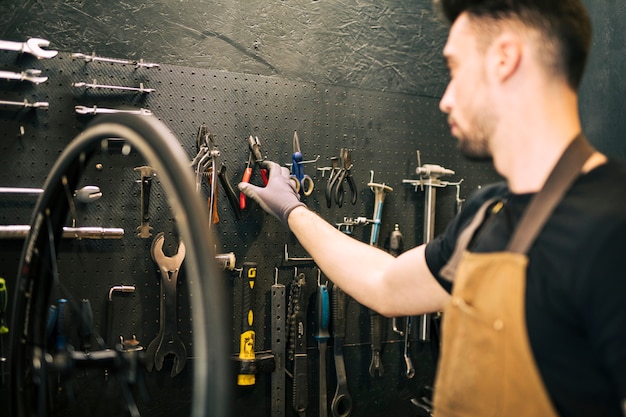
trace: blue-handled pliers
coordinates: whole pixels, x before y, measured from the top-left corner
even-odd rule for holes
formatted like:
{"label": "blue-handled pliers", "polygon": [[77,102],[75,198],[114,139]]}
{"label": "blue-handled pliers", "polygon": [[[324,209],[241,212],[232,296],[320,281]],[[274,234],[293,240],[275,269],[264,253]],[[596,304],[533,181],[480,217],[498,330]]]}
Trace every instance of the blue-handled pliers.
{"label": "blue-handled pliers", "polygon": [[310,196],[314,188],[314,183],[311,177],[305,174],[304,175],[303,156],[300,147],[297,132],[294,131],[293,146],[294,151],[292,155],[292,173],[291,178],[294,182],[296,187],[296,192],[302,192],[306,196]]}

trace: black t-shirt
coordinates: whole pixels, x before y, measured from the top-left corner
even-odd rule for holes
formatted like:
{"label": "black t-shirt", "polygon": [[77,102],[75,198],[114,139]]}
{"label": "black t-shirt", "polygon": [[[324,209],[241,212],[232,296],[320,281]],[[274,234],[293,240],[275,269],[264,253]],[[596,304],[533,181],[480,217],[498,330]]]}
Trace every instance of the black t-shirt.
{"label": "black t-shirt", "polygon": [[[529,340],[540,372],[553,403],[561,416],[623,416],[622,402],[626,397],[626,166],[613,160],[578,178],[559,204],[530,249],[526,289],[526,317]],[[429,243],[426,249],[426,261],[431,271],[449,292],[452,284],[439,276],[439,272],[451,255],[458,235],[468,224],[482,203],[495,196],[502,197],[505,202],[503,209],[488,218],[474,236],[468,250],[474,252],[503,251],[532,194],[517,195],[509,192],[506,184],[500,183],[480,189],[467,202],[463,210],[441,235]]]}

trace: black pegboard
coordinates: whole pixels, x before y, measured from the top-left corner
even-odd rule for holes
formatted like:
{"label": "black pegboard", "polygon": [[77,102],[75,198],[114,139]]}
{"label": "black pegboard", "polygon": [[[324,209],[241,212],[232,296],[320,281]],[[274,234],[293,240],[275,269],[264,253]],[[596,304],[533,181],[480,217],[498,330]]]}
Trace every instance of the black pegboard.
{"label": "black pegboard", "polygon": [[[170,127],[191,160],[196,153],[196,132],[205,123],[216,139],[231,182],[237,184],[248,160],[247,136],[258,136],[265,156],[281,164],[291,163],[293,132],[297,130],[305,160],[320,159],[304,167],[317,186],[312,195],[303,199],[309,207],[333,224],[347,217],[372,216],[375,195],[366,185],[373,170],[375,182],[385,183],[395,189],[386,196],[380,235],[381,243],[397,223],[402,231],[407,249],[422,243],[424,192],[402,183],[402,179],[415,179],[416,150],[420,150],[422,163],[439,164],[456,171],[451,181],[463,179],[461,197],[465,197],[475,188],[497,178],[489,166],[466,162],[458,156],[437,100],[420,96],[354,89],[268,77],[167,65],[152,69],[71,59],[70,52],[61,52],[55,59],[39,61],[2,52],[0,58],[2,70],[40,69],[50,80],[37,86],[22,82],[0,82],[0,93],[3,100],[49,101],[49,110],[3,108],[0,112],[1,186],[40,187],[59,153],[87,124],[92,117],[74,114],[74,105],[149,109]],[[114,332],[129,337],[134,334],[146,346],[158,332],[159,274],[149,252],[152,240],[136,237],[135,228],[140,224],[139,174],[132,169],[145,163],[134,151],[125,156],[115,147],[97,155],[86,170],[82,183],[101,186],[103,197],[94,203],[77,205],[77,225],[125,228],[125,236],[122,240],[64,241],[59,254],[61,272],[66,290],[91,300],[98,331],[103,330],[109,287],[120,284],[135,284],[137,292],[114,298]],[[386,325],[383,355],[386,377],[373,381],[366,372],[369,364],[369,318],[365,309],[350,300],[346,354],[350,386],[355,403],[355,415],[375,416],[410,412],[409,400],[423,384],[431,382],[434,368],[428,345],[413,343],[412,351],[418,374],[412,381],[404,377],[401,339]],[[257,261],[259,274],[255,288],[256,351],[270,350],[269,292],[279,266],[278,282],[291,283],[293,268],[284,262],[284,247],[286,243],[291,256],[307,256],[289,231],[253,204],[238,221],[222,193],[219,202],[220,222],[212,227],[218,242],[217,252],[235,252],[238,266],[245,261]],[[330,160],[344,147],[352,149],[353,173],[358,189],[358,204],[327,208],[323,194],[327,175],[320,168],[330,166]],[[269,375],[258,377],[255,388],[235,390],[236,415],[269,415]],[[176,380],[184,387],[191,383],[193,349],[186,277],[182,269],[180,278],[178,307],[179,333],[187,345],[188,367]],[[157,177],[153,183],[151,198],[151,223],[155,232],[166,231],[168,252],[176,251],[176,231]],[[0,217],[3,224],[29,224],[32,197],[0,195]],[[239,350],[240,288],[236,274],[224,272],[232,302],[232,353]],[[441,231],[454,214],[456,189],[450,187],[437,190],[436,230]],[[0,258],[0,272],[12,285],[21,246],[14,241],[3,240]],[[72,86],[75,82],[93,83],[152,88],[155,92],[140,93],[85,89]],[[308,339],[311,388],[317,386],[317,353],[313,337],[313,307],[311,303]],[[311,265],[299,266],[307,276],[307,293],[312,297],[316,284],[316,269]],[[354,238],[368,242],[370,232],[369,226],[356,226]],[[156,387],[170,374],[167,370],[150,376],[149,387]],[[316,391],[310,389],[310,413],[317,409]],[[182,388],[179,400],[188,401],[187,392]],[[147,406],[159,416],[158,405]],[[251,182],[261,184],[257,172]],[[293,413],[287,403],[288,415]]]}

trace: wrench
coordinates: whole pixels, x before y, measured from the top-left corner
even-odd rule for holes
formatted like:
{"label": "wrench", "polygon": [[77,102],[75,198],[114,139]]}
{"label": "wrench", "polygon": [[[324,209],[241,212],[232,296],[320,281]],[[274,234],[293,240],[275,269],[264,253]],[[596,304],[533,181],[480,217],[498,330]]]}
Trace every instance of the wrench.
{"label": "wrench", "polygon": [[11,80],[24,81],[28,81],[34,84],[39,84],[47,81],[48,77],[40,76],[42,70],[32,69],[27,69],[21,72],[0,71],[0,79]]}
{"label": "wrench", "polygon": [[178,251],[174,256],[168,257],[163,253],[164,233],[160,232],[154,239],[151,248],[152,257],[159,267],[161,274],[161,287],[159,333],[148,346],[146,353],[146,365],[149,372],[154,368],[159,372],[162,368],[165,357],[169,354],[175,355],[171,378],[180,373],[184,367],[186,360],[186,348],[179,336],[177,328],[176,299],[177,276],[185,256],[185,247],[182,241],[179,241]]}
{"label": "wrench", "polygon": [[334,326],[333,332],[334,342],[334,348],[333,353],[334,357],[337,382],[335,393],[331,403],[331,412],[333,417],[349,417],[353,409],[353,401],[348,389],[348,385],[343,352],[346,328],[346,319],[345,319],[347,296],[345,292],[335,284],[332,289],[332,318]]}
{"label": "wrench", "polygon": [[152,115],[152,112],[150,110],[142,108],[138,109],[122,109],[104,108],[100,108],[96,106],[89,107],[80,105],[76,105],[75,108],[75,113],[80,114],[86,115],[107,114],[116,114],[121,113],[141,115]]}
{"label": "wrench", "polygon": [[26,99],[22,102],[0,100],[0,105],[5,106],[14,106],[28,108],[40,108],[45,109],[47,110],[49,106],[49,102],[30,102]]}
{"label": "wrench", "polygon": [[52,58],[57,55],[58,51],[52,50],[45,50],[41,48],[49,46],[50,42],[44,39],[38,38],[31,38],[24,42],[19,42],[0,40],[0,50],[15,51],[22,53],[28,53],[40,59],[45,58]]}

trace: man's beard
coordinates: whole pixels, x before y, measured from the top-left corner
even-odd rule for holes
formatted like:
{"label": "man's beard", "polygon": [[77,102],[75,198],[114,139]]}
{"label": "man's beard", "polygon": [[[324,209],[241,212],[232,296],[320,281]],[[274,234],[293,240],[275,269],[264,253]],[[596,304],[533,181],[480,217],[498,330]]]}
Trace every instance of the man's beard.
{"label": "man's beard", "polygon": [[492,160],[492,156],[488,148],[487,142],[486,138],[468,138],[467,136],[463,136],[458,139],[457,147],[461,154],[468,160],[476,162],[487,162]]}
{"label": "man's beard", "polygon": [[470,161],[492,161],[492,154],[489,145],[489,139],[493,131],[494,117],[491,112],[487,112],[482,115],[477,117],[468,125],[472,126],[466,131],[461,130],[457,138],[458,142],[457,147],[461,154]]}

